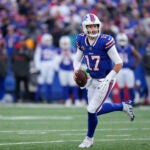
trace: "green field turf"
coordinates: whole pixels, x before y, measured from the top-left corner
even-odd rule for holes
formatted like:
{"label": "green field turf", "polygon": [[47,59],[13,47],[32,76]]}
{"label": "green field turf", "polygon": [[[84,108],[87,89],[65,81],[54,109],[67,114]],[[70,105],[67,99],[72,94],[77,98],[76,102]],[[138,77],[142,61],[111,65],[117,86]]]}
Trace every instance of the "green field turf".
{"label": "green field turf", "polygon": [[[79,150],[78,146],[85,136],[86,130],[86,123],[87,117],[86,112],[86,108],[79,108],[75,107],[67,108],[63,106],[48,104],[28,104],[22,105],[0,105],[0,150]],[[139,107],[135,109],[136,118],[134,122],[130,122],[128,118],[124,112],[116,112],[99,117],[99,124],[96,131],[95,137],[95,141],[94,145],[90,150],[150,150],[150,107]]]}

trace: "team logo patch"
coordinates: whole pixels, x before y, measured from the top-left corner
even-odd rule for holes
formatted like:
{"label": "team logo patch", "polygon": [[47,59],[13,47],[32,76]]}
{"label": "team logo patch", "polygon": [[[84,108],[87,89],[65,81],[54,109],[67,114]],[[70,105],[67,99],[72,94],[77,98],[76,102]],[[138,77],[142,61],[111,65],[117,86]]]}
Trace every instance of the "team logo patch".
{"label": "team logo patch", "polygon": [[93,14],[90,14],[90,20],[93,22],[95,22],[95,18]]}
{"label": "team logo patch", "polygon": [[85,48],[84,46],[83,46],[81,46],[81,50],[83,50],[84,52]]}

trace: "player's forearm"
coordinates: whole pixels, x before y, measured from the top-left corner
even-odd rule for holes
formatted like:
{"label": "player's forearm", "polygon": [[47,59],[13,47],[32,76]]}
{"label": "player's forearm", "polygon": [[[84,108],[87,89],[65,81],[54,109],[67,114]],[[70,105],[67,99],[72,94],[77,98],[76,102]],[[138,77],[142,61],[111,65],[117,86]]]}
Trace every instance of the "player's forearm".
{"label": "player's forearm", "polygon": [[81,65],[81,62],[83,57],[83,53],[79,50],[77,48],[77,51],[74,58],[73,64],[74,70],[76,70],[80,69]]}
{"label": "player's forearm", "polygon": [[113,70],[117,73],[120,71],[123,66],[123,63],[118,63],[120,64],[115,64],[113,68]]}
{"label": "player's forearm", "polygon": [[108,52],[108,54],[111,59],[114,63],[114,67],[113,68],[111,72],[110,70],[110,73],[106,76],[109,78],[113,79],[116,75],[121,69],[123,65],[123,63],[117,51],[115,46],[113,46]]}
{"label": "player's forearm", "polygon": [[115,64],[113,68],[108,74],[106,77],[106,79],[110,81],[115,78],[115,77],[117,74],[121,69],[123,65],[122,63],[118,63],[120,64]]}

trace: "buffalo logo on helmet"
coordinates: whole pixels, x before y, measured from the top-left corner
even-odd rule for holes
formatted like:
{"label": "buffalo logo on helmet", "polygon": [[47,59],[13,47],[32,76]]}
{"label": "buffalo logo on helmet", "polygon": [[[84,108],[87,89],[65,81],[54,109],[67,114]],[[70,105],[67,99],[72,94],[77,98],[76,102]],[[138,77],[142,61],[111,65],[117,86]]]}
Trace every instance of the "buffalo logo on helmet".
{"label": "buffalo logo on helmet", "polygon": [[90,14],[90,20],[93,22],[95,22],[95,18],[93,14]]}

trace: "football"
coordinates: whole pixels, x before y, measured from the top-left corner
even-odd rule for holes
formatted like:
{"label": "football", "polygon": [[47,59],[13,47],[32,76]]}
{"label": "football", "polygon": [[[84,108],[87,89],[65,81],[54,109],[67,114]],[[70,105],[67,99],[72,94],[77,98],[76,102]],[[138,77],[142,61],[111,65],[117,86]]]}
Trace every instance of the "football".
{"label": "football", "polygon": [[88,78],[86,73],[82,70],[81,69],[77,71],[76,70],[75,77],[76,75],[75,81],[78,86],[83,87],[86,85],[87,81]]}

